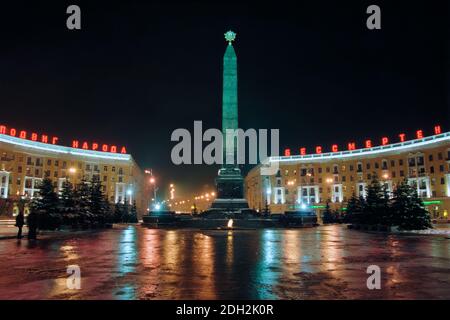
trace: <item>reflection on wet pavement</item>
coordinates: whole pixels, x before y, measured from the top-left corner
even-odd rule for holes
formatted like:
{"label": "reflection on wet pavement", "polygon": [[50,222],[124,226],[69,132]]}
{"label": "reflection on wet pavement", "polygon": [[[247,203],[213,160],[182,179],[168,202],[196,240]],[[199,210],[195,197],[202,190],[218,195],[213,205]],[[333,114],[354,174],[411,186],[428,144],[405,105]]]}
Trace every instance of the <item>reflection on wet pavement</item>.
{"label": "reflection on wet pavement", "polygon": [[[37,244],[30,244],[25,240],[0,240],[0,299],[359,299],[450,299],[450,238],[437,235],[389,235],[365,233],[346,229],[345,226],[326,226],[308,229],[227,231],[167,230],[146,229],[139,226],[128,226],[117,229],[78,235],[72,238],[39,240]],[[372,264],[380,266],[382,282],[381,290],[368,290],[366,284],[367,277],[366,268]],[[80,290],[66,289],[67,265],[80,265],[82,281]]]}

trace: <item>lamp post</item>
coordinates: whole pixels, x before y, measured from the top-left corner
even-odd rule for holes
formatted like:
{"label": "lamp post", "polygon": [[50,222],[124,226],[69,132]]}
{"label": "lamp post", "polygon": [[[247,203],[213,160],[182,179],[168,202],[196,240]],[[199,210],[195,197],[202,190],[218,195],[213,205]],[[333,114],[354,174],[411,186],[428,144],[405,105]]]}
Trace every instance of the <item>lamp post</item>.
{"label": "lamp post", "polygon": [[149,205],[149,211],[152,206],[153,205],[157,203],[156,194],[157,189],[156,186],[156,179],[154,178],[152,169],[146,169],[144,172],[145,174],[149,176],[149,182],[153,189],[153,197],[150,202]]}
{"label": "lamp post", "polygon": [[157,201],[156,192],[157,190],[156,185],[156,181],[154,177],[152,176],[149,181],[150,181],[150,185],[151,183],[153,187],[153,202],[156,203]]}

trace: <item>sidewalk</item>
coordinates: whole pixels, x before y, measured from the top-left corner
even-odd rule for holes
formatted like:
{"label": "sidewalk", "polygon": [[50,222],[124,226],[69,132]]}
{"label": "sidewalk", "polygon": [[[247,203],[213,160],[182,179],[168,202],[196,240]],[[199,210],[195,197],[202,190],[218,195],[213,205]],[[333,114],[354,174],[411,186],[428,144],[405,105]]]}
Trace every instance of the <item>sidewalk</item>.
{"label": "sidewalk", "polygon": [[[58,230],[52,231],[44,230],[38,230],[37,236],[39,240],[48,239],[52,238],[52,239],[72,237],[90,233],[100,232],[110,229],[88,229],[84,230]],[[15,224],[9,225],[0,224],[0,240],[12,239],[16,239],[18,229],[13,225]],[[25,225],[22,230],[22,239],[27,239],[28,228]]]}
{"label": "sidewalk", "polygon": [[[0,224],[0,240],[5,239],[13,239],[17,237],[18,228],[14,226],[14,223],[10,224]],[[24,226],[22,230],[22,236],[25,237],[27,236],[28,230],[27,226]]]}

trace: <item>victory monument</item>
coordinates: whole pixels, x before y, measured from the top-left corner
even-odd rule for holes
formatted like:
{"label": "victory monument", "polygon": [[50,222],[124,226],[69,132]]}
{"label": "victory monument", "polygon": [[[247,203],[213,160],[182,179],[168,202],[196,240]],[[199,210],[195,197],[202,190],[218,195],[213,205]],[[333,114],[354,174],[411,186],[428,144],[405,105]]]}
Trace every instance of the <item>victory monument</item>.
{"label": "victory monument", "polygon": [[243,178],[237,163],[237,139],[227,135],[227,130],[238,130],[238,92],[237,85],[238,81],[237,68],[237,57],[232,42],[236,39],[236,34],[232,31],[225,32],[225,38],[228,43],[223,60],[223,84],[222,107],[222,123],[223,145],[223,164],[216,179],[217,197],[211,207],[211,211],[217,211],[238,213],[244,210],[249,210],[247,201],[244,198]]}
{"label": "victory monument", "polygon": [[233,230],[253,228],[268,228],[302,226],[306,224],[316,225],[317,219],[313,212],[285,212],[285,214],[271,215],[262,215],[249,208],[248,204],[244,196],[244,181],[237,160],[237,137],[229,135],[226,131],[238,129],[238,122],[237,57],[232,43],[237,35],[232,31],[225,32],[225,38],[228,43],[223,60],[223,85],[222,108],[223,162],[216,179],[217,195],[210,208],[198,215],[186,214],[176,214],[172,211],[164,210],[158,210],[150,211],[149,215],[143,217],[143,225],[149,227],[162,227],[193,228],[223,230]]}

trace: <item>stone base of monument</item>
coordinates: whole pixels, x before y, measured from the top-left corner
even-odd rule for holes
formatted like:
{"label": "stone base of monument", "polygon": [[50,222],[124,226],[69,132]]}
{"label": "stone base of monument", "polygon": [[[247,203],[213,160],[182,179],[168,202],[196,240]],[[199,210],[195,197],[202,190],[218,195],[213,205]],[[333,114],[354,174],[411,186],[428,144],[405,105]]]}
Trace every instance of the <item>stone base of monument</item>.
{"label": "stone base of monument", "polygon": [[239,215],[241,219],[254,217],[257,214],[255,210],[249,209],[247,201],[244,199],[215,199],[211,205],[211,207],[202,214],[203,218],[215,219],[226,218],[224,217],[239,218],[235,215]]}
{"label": "stone base of monument", "polygon": [[143,226],[151,228],[167,228],[172,229],[181,228],[203,230],[248,230],[266,228],[296,228],[317,226],[317,217],[313,212],[297,211],[287,212],[283,214],[260,215],[252,210],[245,212],[241,212],[237,213],[229,212],[209,211],[199,215],[179,214],[175,214],[169,211],[163,212],[159,211],[143,217]]}

